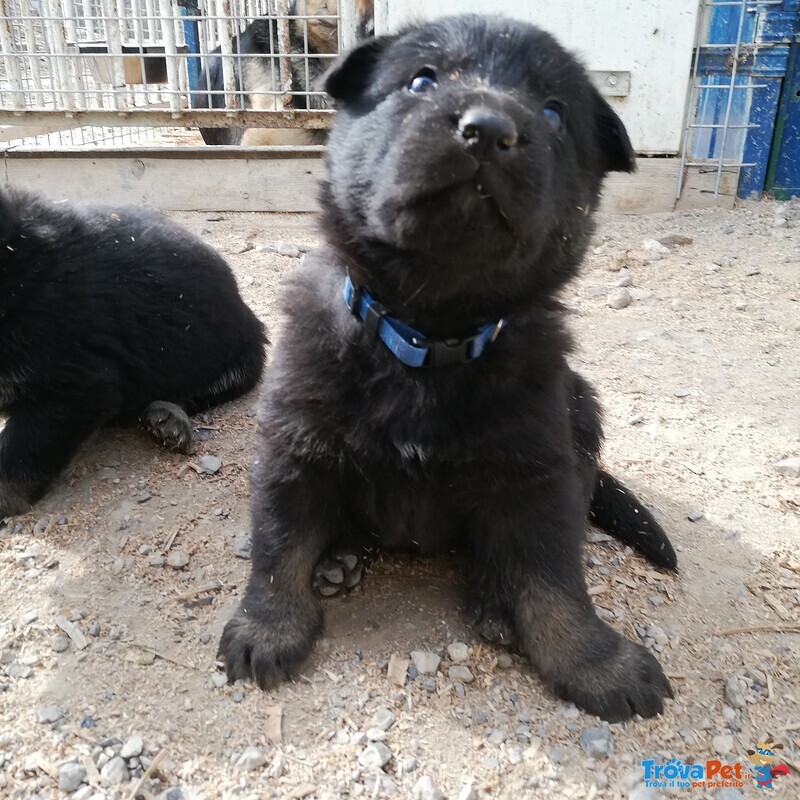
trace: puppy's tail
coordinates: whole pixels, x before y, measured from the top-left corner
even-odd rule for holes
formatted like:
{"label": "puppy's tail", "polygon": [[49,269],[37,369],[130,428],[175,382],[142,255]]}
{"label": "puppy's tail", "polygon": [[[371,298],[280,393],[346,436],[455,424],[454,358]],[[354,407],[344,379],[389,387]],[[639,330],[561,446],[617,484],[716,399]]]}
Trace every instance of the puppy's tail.
{"label": "puppy's tail", "polygon": [[590,521],[623,543],[637,550],[652,562],[657,565],[673,571],[677,571],[677,556],[666,534],[651,514],[630,491],[611,475],[602,470],[598,470],[591,502],[589,516]]}

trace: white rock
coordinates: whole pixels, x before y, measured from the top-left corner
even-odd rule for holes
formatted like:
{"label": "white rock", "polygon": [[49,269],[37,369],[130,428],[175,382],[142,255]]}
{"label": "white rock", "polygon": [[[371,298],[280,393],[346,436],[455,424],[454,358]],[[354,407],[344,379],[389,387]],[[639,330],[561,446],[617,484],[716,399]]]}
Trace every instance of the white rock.
{"label": "white rock", "polygon": [[53,724],[62,719],[63,713],[56,707],[45,707],[38,710],[38,721],[43,724]]}
{"label": "white rock", "polygon": [[167,557],[167,564],[174,569],[181,569],[190,563],[188,554],[181,550],[172,550]]}
{"label": "white rock", "polygon": [[117,756],[108,761],[101,769],[101,777],[107,785],[115,786],[129,781],[129,774],[128,769],[124,761],[121,757]]}
{"label": "white rock", "polygon": [[791,458],[787,458],[777,462],[773,466],[778,472],[789,477],[795,478],[800,477],[800,457],[793,457]]}
{"label": "white rock", "polygon": [[654,239],[647,239],[642,242],[642,247],[645,253],[646,258],[651,261],[657,261],[661,259],[670,252],[669,248]]}
{"label": "white rock", "polygon": [[250,771],[258,768],[266,764],[267,758],[263,750],[257,747],[251,746],[246,748],[236,761],[236,766],[241,769]]}
{"label": "white rock", "polygon": [[431,778],[427,776],[423,776],[417,781],[412,790],[412,794],[413,800],[446,800],[445,796],[437,786],[433,782]]}
{"label": "white rock", "polygon": [[469,648],[465,643],[459,642],[454,642],[447,646],[448,655],[451,661],[455,663],[462,663],[468,660],[469,654]]}
{"label": "white rock", "polygon": [[470,782],[464,785],[459,793],[457,800],[477,800],[478,796],[474,786],[473,782]]}
{"label": "white rock", "polygon": [[410,655],[415,666],[420,674],[434,674],[437,672],[441,659],[436,653],[425,651],[412,651]]}
{"label": "white rock", "polygon": [[118,755],[126,760],[140,755],[143,750],[143,740],[141,736],[133,735],[124,743]]}
{"label": "white rock", "polygon": [[359,755],[358,760],[359,765],[365,768],[382,768],[391,760],[392,754],[388,747],[381,742],[374,742],[366,747],[363,752]]}
{"label": "white rock", "polygon": [[448,675],[453,682],[470,683],[475,679],[471,671],[468,667],[460,665],[455,665],[450,667]]}
{"label": "white rock", "polygon": [[396,721],[396,716],[390,709],[383,707],[378,709],[377,709],[372,718],[372,727],[377,728],[383,731],[388,731]]}
{"label": "white rock", "polygon": [[221,461],[217,456],[209,455],[204,455],[200,460],[200,466],[203,472],[207,474],[215,474],[221,467]]}
{"label": "white rock", "polygon": [[626,288],[620,288],[608,294],[607,299],[607,307],[618,310],[629,306],[632,301],[632,297],[630,291]]}
{"label": "white rock", "polygon": [[623,267],[618,273],[618,277],[614,285],[617,287],[629,287],[633,285],[633,277],[629,269]]}
{"label": "white rock", "polygon": [[74,792],[79,789],[87,775],[85,767],[81,764],[74,762],[68,762],[60,767],[58,774],[58,787],[61,791],[68,792]]}

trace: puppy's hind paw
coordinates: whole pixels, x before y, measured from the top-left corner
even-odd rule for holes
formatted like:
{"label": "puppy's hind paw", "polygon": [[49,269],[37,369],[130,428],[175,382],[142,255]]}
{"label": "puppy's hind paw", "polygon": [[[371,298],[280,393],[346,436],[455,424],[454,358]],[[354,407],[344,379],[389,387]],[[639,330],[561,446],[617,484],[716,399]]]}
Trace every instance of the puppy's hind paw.
{"label": "puppy's hind paw", "polygon": [[192,438],[192,430],[190,420],[184,409],[173,403],[162,401],[154,401],[145,409],[140,418],[141,424],[166,446],[181,452],[187,452],[191,444]]}
{"label": "puppy's hind paw", "polygon": [[360,554],[353,551],[337,550],[331,550],[324,553],[314,568],[313,577],[313,585],[319,595],[323,597],[333,597],[341,595],[360,584],[368,559],[367,555]]}
{"label": "puppy's hind paw", "polygon": [[499,603],[475,596],[471,596],[467,599],[465,615],[466,624],[486,640],[494,644],[499,644],[508,646],[513,644],[514,636],[514,630],[513,623],[500,607]]}
{"label": "puppy's hind paw", "polygon": [[241,607],[224,628],[217,655],[224,660],[228,682],[233,683],[237,680],[252,680],[263,690],[271,689],[294,674],[307,658],[322,629],[322,619],[321,612],[302,620],[281,619],[280,612],[276,612],[276,619],[250,615]]}

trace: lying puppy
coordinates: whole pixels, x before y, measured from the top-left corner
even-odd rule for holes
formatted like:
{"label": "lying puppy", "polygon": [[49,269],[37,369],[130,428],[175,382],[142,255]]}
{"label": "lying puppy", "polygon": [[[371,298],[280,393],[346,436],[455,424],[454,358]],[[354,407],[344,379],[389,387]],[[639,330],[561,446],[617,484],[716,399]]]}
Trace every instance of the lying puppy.
{"label": "lying puppy", "polygon": [[0,415],[8,418],[0,437],[0,518],[25,511],[69,463],[83,442],[104,423],[140,420],[145,427],[171,447],[186,449],[192,437],[188,415],[236,397],[256,385],[264,368],[264,327],[242,300],[230,269],[219,255],[194,236],[158,214],[138,209],[53,203],[23,190],[0,188]]}
{"label": "lying puppy", "polygon": [[339,106],[331,135],[321,207],[328,245],[310,255],[289,285],[285,303],[288,320],[266,386],[253,480],[253,571],[241,606],[224,630],[220,646],[229,679],[252,678],[265,688],[292,673],[308,655],[322,628],[322,611],[312,583],[314,568],[338,563],[345,584],[361,569],[353,555],[372,545],[431,553],[461,546],[469,553],[469,606],[478,631],[491,640],[514,638],[555,694],[611,721],[657,714],[672,690],[655,657],[599,620],[587,594],[581,561],[586,515],[666,568],[676,568],[675,554],[659,525],[635,498],[598,467],[601,437],[598,405],[591,387],[566,365],[570,342],[556,294],[575,274],[590,240],[602,179],[610,170],[633,171],[636,160],[622,123],[590,82],[584,69],[544,31],[505,18],[449,17],[367,42],[339,62],[327,76],[326,89]]}
{"label": "lying puppy", "polygon": [[[291,53],[292,90],[298,92],[315,91],[317,82],[330,64],[330,60],[324,57],[338,52],[338,26],[334,17],[338,12],[338,0],[295,0],[290,9],[289,30]],[[282,96],[274,93],[280,90],[279,63],[273,55],[280,52],[277,29],[277,20],[273,17],[257,18],[232,40],[233,53],[246,56],[234,62],[235,89],[244,93],[244,107],[256,110],[283,110]],[[205,144],[254,146],[269,145],[304,145],[323,144],[326,139],[326,131],[298,128],[200,128]],[[225,108],[224,82],[221,56],[210,60],[200,76],[198,87],[191,97],[193,108]],[[359,37],[364,39],[372,28],[372,0],[357,0],[356,13]],[[320,108],[327,106],[319,97],[298,94],[292,95],[290,109]],[[221,54],[219,46],[211,55]]]}

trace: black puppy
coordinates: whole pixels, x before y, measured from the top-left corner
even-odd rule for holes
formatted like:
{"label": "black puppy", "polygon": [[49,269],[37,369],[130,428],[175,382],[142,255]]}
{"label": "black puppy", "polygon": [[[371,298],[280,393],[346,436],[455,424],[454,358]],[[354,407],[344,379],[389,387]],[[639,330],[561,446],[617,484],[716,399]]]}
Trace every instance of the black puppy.
{"label": "black puppy", "polygon": [[53,203],[28,192],[0,187],[0,412],[9,419],[0,435],[0,518],[25,511],[68,464],[82,443],[104,423],[140,421],[166,444],[185,450],[191,439],[190,414],[234,398],[255,386],[263,370],[266,336],[262,325],[242,300],[229,267],[219,255],[194,236],[156,213],[139,209]]}
{"label": "black puppy", "polygon": [[587,515],[662,566],[675,568],[675,555],[663,531],[639,502],[597,466],[601,441],[599,411],[593,390],[566,365],[570,343],[556,295],[577,270],[592,233],[592,216],[606,172],[634,170],[634,154],[621,121],[591,84],[585,71],[552,37],[529,25],[504,19],[464,16],[440,20],[367,42],[338,63],[328,75],[326,88],[340,108],[331,134],[322,206],[328,246],[310,255],[289,286],[285,304],[289,319],[267,381],[253,480],[253,572],[240,608],[225,628],[220,647],[230,679],[253,678],[264,688],[290,674],[306,658],[322,627],[322,611],[311,580],[317,564],[330,576],[337,557],[344,584],[360,569],[351,554],[373,545],[431,553],[462,545],[470,555],[468,606],[480,633],[493,640],[515,639],[553,692],[610,721],[657,714],[672,690],[655,657],[599,620],[586,592],[581,553]]}

